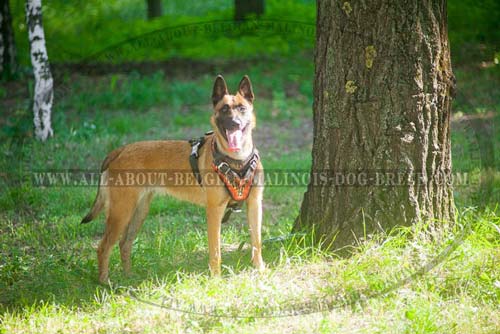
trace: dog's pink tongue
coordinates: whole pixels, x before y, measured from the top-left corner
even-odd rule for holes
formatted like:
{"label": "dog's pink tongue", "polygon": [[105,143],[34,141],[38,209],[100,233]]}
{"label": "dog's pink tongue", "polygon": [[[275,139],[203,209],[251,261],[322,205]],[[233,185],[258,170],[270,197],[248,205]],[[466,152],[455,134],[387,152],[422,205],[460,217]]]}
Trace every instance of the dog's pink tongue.
{"label": "dog's pink tongue", "polygon": [[242,142],[242,134],[243,134],[241,129],[237,129],[235,130],[226,130],[226,134],[228,141],[229,150],[235,152],[241,150]]}

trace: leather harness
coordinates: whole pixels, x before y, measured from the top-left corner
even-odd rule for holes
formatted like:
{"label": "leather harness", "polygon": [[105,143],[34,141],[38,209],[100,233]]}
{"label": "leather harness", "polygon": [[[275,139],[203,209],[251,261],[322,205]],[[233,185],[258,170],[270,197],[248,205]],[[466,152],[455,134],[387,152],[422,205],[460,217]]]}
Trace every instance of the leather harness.
{"label": "leather harness", "polygon": [[[260,158],[258,152],[254,147],[249,157],[244,160],[238,160],[230,158],[219,151],[214,137],[212,137],[211,148],[213,159],[212,167],[224,184],[226,189],[231,197],[231,201],[228,205],[221,223],[227,222],[232,212],[241,212],[243,201],[247,199],[250,192],[258,163]],[[199,150],[207,141],[206,137],[213,135],[213,131],[209,131],[202,137],[189,140],[192,149],[189,159],[192,171],[196,178],[199,185],[202,187],[202,179],[198,165]]]}

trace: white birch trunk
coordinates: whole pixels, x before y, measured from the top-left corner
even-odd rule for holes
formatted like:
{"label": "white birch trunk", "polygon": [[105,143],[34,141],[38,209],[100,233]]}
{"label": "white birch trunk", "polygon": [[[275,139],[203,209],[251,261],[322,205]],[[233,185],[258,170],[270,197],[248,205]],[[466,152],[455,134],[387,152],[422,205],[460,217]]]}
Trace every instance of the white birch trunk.
{"label": "white birch trunk", "polygon": [[41,0],[27,0],[26,5],[26,17],[30,47],[31,60],[35,79],[34,100],[33,108],[34,118],[35,136],[44,142],[48,137],[53,135],[53,131],[51,127],[51,112],[53,100],[53,80],[50,70],[47,52],[45,44],[45,38],[42,23],[42,7]]}

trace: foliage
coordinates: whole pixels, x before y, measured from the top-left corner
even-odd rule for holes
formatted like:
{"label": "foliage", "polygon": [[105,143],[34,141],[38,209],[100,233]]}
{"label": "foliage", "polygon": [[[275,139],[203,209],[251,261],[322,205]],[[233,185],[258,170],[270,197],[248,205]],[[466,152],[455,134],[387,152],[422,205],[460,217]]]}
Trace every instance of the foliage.
{"label": "foliage", "polygon": [[493,61],[495,56],[500,60],[500,31],[499,27],[500,17],[500,3],[495,0],[450,0],[448,3],[448,29],[452,52],[455,61],[468,61],[472,58],[482,57],[482,60]]}
{"label": "foliage", "polygon": [[[44,26],[49,56],[52,63],[71,63],[85,61],[111,61],[154,61],[172,58],[207,59],[219,58],[226,59],[261,57],[272,54],[281,55],[288,55],[304,48],[311,49],[313,45],[314,9],[311,2],[277,1],[266,1],[266,12],[262,19],[269,23],[256,23],[243,28],[236,24],[232,24],[233,9],[231,0],[191,4],[185,1],[165,1],[163,6],[165,15],[154,20],[145,20],[145,0],[113,1],[79,1],[77,6],[74,2],[52,0],[44,2]],[[13,0],[12,8],[21,64],[29,64],[22,0]],[[270,26],[269,22],[278,22],[283,20],[304,22],[310,25],[310,31],[291,33],[282,27]],[[111,55],[96,59],[96,54],[110,47]],[[143,44],[144,36],[150,36],[149,42]],[[142,36],[139,41],[134,40],[138,36]],[[243,29],[243,34],[238,33]]]}
{"label": "foliage", "polygon": [[[170,27],[176,27],[200,22],[229,21],[233,18],[233,0],[222,0],[194,3],[178,0],[163,1],[164,16],[151,21],[145,20],[146,13],[145,0],[74,1],[46,0],[43,9],[45,31],[51,63],[77,62],[113,45],[122,45],[132,38]],[[279,55],[290,55],[303,48],[313,48],[313,35],[309,33],[280,33],[276,27],[270,34],[268,30],[251,32],[242,35],[221,31],[221,25],[217,25],[216,32],[208,34],[203,33],[204,25],[195,25],[199,28],[198,33],[184,31],[172,39],[147,45],[133,45],[127,49],[126,54],[119,54],[120,61],[162,60],[174,57],[186,57],[192,59],[211,59],[215,57],[238,58],[258,57],[272,53]],[[496,53],[500,52],[499,40],[500,4],[494,0],[449,0],[448,5],[448,15],[449,33],[454,62],[468,61],[472,59],[493,61]],[[314,0],[290,1],[266,0],[264,20],[288,20],[314,24],[315,16]],[[23,0],[11,0],[18,53],[22,64],[29,64]]]}

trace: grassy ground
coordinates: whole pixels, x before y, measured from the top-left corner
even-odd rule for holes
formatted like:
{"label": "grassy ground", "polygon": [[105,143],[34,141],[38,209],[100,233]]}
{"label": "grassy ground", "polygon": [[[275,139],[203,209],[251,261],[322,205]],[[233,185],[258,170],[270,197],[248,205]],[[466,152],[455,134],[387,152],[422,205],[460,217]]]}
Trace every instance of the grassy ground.
{"label": "grassy ground", "polygon": [[[265,240],[264,257],[270,268],[264,273],[253,272],[250,266],[249,239],[244,218],[237,214],[223,230],[223,278],[213,280],[208,276],[204,209],[170,199],[159,198],[154,201],[149,217],[134,245],[133,256],[133,276],[122,276],[117,248],[111,257],[112,287],[98,285],[95,249],[103,230],[102,219],[89,225],[78,224],[93,199],[96,190],[91,187],[35,188],[29,181],[15,186],[4,187],[1,197],[0,252],[0,332],[10,333],[101,332],[266,332],[495,333],[500,326],[498,305],[500,298],[500,219],[495,205],[498,201],[498,187],[493,184],[487,194],[479,187],[463,187],[456,190],[460,215],[455,225],[416,226],[392,232],[389,236],[380,236],[360,245],[351,258],[339,258],[316,248],[308,236],[288,237],[304,191],[303,187],[266,189],[263,236]],[[90,77],[73,73],[54,110],[55,137],[45,144],[32,141],[22,119],[31,117],[24,111],[25,99],[6,100],[13,113],[4,123],[2,151],[5,157],[3,169],[15,175],[20,171],[46,169],[95,169],[108,151],[122,144],[143,139],[168,138],[190,138],[206,131],[210,112],[208,98],[214,75],[203,75],[195,79],[168,78],[160,73],[146,74],[133,73]],[[259,119],[256,140],[266,168],[308,169],[310,164],[312,66],[305,55],[294,63],[281,63],[269,69],[257,62],[244,69],[254,81]],[[458,170],[474,172],[481,169],[481,151],[473,120],[478,119],[495,128],[498,124],[495,90],[491,88],[483,101],[485,112],[471,114],[466,103],[457,103],[453,124],[454,162]],[[491,73],[485,70],[467,81],[469,90],[483,91],[491,80]],[[424,275],[410,277],[439,255],[445,258]],[[234,86],[243,73],[229,69],[226,78],[230,86]],[[459,77],[469,75],[458,70]],[[494,135],[492,145],[499,145]]]}
{"label": "grassy ground", "polygon": [[[35,187],[30,172],[40,170],[97,169],[107,152],[123,144],[139,140],[167,138],[188,139],[207,131],[210,112],[210,92],[215,74],[222,73],[233,90],[243,74],[249,74],[255,87],[258,124],[255,136],[266,169],[297,169],[307,171],[310,166],[313,67],[310,48],[311,38],[297,37],[301,44],[288,35],[250,35],[244,38],[192,36],[173,41],[169,51],[137,46],[121,54],[123,60],[144,60],[144,51],[151,55],[149,62],[168,57],[197,57],[196,62],[151,62],[132,66],[132,70],[121,67],[78,68],[59,63],[76,61],[112,43],[161,27],[188,23],[202,16],[206,20],[230,19],[233,13],[228,0],[196,6],[184,1],[164,1],[165,18],[151,22],[143,22],[144,0],[129,0],[126,7],[122,1],[82,2],[79,8],[57,1],[48,2],[44,14],[49,50],[56,78],[56,95],[52,121],[56,136],[44,144],[32,140],[30,107],[31,83],[22,73],[19,81],[0,85],[1,110],[0,133],[0,333],[168,333],[172,332],[251,333],[259,332],[296,333],[498,333],[500,329],[500,208],[500,160],[497,155],[500,150],[500,72],[483,49],[470,56],[462,54],[454,69],[458,86],[452,122],[453,163],[455,171],[466,173],[469,183],[456,187],[457,221],[452,224],[421,224],[374,237],[356,247],[353,256],[345,259],[319,249],[309,235],[289,235],[300,204],[305,187],[267,187],[264,197],[264,258],[269,268],[263,273],[255,273],[250,266],[249,238],[244,215],[235,215],[223,229],[223,277],[209,278],[204,209],[167,198],[157,198],[132,250],[133,274],[126,278],[121,271],[118,249],[113,252],[110,268],[112,284],[109,288],[98,284],[95,248],[103,232],[102,218],[88,225],[78,225],[94,199],[95,187]],[[266,18],[280,17],[292,20],[312,21],[315,13],[310,1],[266,1]],[[23,1],[13,1],[14,24],[21,27]],[[22,28],[16,32],[20,54],[27,55]],[[450,15],[465,12],[456,2],[450,1]],[[212,58],[221,53],[236,61]],[[450,16],[450,26],[455,27],[459,21]],[[73,42],[77,34],[81,43]]]}

